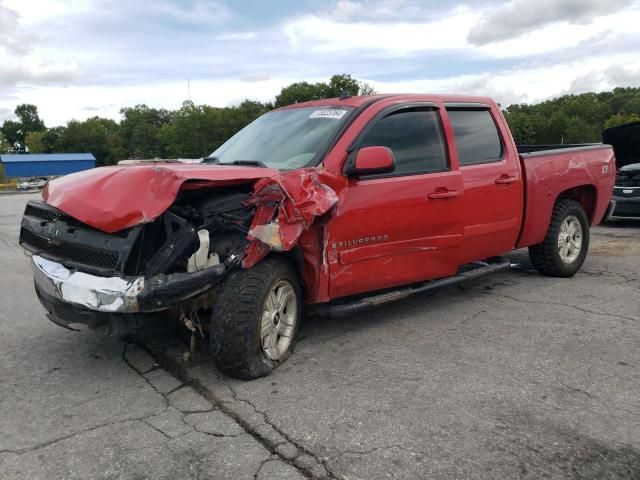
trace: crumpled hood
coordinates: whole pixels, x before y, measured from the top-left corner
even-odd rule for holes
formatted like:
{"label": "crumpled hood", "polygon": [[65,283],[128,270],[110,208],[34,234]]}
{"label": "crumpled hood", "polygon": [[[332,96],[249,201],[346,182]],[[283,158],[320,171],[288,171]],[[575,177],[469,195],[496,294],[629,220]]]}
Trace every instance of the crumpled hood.
{"label": "crumpled hood", "polygon": [[628,165],[640,162],[640,122],[634,122],[623,125],[606,129],[603,133],[603,143],[613,145],[616,160],[616,165],[619,169]]}
{"label": "crumpled hood", "polygon": [[50,181],[43,190],[43,198],[46,203],[60,210],[83,223],[105,232],[110,233],[153,221],[169,208],[176,198],[181,189],[195,189],[205,187],[252,183],[263,178],[273,178],[281,172],[273,169],[256,167],[189,164],[168,164],[162,164],[101,167],[69,175]]}

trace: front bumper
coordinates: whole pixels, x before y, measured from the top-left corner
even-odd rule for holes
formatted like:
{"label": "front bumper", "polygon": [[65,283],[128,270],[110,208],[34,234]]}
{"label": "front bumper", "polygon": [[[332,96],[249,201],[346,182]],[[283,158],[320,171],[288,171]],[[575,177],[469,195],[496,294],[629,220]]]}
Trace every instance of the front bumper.
{"label": "front bumper", "polygon": [[611,217],[636,217],[640,218],[640,197],[625,197],[613,196],[612,201],[616,204],[611,213]]}
{"label": "front bumper", "polygon": [[217,265],[198,271],[189,273],[161,274],[149,278],[139,277],[101,277],[70,269],[59,263],[49,260],[38,255],[32,255],[35,288],[41,300],[55,301],[96,312],[109,313],[141,313],[162,311],[182,304],[208,291],[223,278],[226,268],[224,264]]}

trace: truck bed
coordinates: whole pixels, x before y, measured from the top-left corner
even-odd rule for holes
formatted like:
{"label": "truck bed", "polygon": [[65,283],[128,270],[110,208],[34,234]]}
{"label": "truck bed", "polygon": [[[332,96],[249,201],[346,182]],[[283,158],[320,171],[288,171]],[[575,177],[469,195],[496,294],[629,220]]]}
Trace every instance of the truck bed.
{"label": "truck bed", "polygon": [[544,238],[549,225],[554,204],[560,194],[578,200],[584,199],[591,207],[586,209],[589,220],[592,225],[600,223],[607,209],[610,197],[606,195],[598,195],[598,192],[613,192],[615,177],[614,153],[611,146],[602,144],[572,145],[564,145],[549,145],[519,146],[518,150],[525,182],[524,217],[523,228],[516,247],[521,248],[540,243]]}

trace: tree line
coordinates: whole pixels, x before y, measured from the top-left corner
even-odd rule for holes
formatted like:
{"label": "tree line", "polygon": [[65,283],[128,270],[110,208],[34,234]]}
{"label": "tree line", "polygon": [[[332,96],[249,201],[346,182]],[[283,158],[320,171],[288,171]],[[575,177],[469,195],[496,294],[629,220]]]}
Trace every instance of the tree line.
{"label": "tree line", "polygon": [[614,90],[598,93],[587,93],[576,95],[566,95],[533,105],[515,104],[508,106],[504,112],[507,121],[518,144],[596,143],[602,141],[602,133],[604,129],[640,120],[640,88],[615,88]]}
{"label": "tree line", "polygon": [[[121,109],[122,118],[119,122],[96,116],[83,121],[71,120],[64,126],[47,128],[39,116],[36,105],[19,105],[15,111],[17,120],[7,120],[0,127],[0,152],[37,153],[92,152],[100,165],[108,165],[127,158],[200,158],[208,155],[244,126],[269,110],[293,103],[340,96],[344,92],[353,95],[366,95],[376,93],[370,85],[359,81],[347,74],[333,75],[328,82],[297,82],[283,88],[273,102],[265,103],[247,100],[236,106],[228,107],[215,107],[185,102],[177,111],[140,105]],[[503,111],[518,144],[573,143],[599,142],[604,128],[640,120],[640,88],[617,88],[608,92],[567,95],[533,105],[517,104],[509,106]]]}
{"label": "tree line", "polygon": [[140,105],[120,109],[121,118],[120,122],[96,116],[83,121],[71,120],[64,126],[47,128],[39,116],[36,106],[27,104],[19,105],[15,110],[16,120],[7,120],[0,127],[0,152],[25,153],[45,153],[92,152],[100,165],[109,165],[126,158],[198,158],[207,156],[239,130],[265,112],[292,103],[340,96],[344,91],[350,95],[367,95],[376,93],[372,87],[345,74],[333,75],[327,82],[296,82],[281,89],[274,102],[263,103],[247,99],[235,107],[214,107],[206,105],[198,105],[186,100],[178,110],[171,110]]}

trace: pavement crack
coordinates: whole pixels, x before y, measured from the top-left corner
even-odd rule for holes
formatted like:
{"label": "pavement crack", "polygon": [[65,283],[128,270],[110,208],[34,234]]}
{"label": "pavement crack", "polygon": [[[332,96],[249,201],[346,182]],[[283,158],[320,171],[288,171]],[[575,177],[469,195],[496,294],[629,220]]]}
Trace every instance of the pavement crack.
{"label": "pavement crack", "polygon": [[141,419],[142,422],[157,432],[161,434],[167,438],[167,439],[171,439],[172,437],[167,434],[163,431],[156,427],[150,423],[145,419]]}
{"label": "pavement crack", "polygon": [[101,429],[107,427],[129,422],[134,422],[139,421],[145,423],[143,419],[147,417],[142,417],[138,418],[128,418],[116,421],[103,423],[84,429],[47,441],[36,444],[32,446],[13,450],[0,450],[0,453],[10,453],[18,455],[39,450],[55,444],[65,440],[67,440],[79,435]]}
{"label": "pavement crack", "polygon": [[496,293],[494,292],[484,291],[483,294],[509,299],[516,302],[527,304],[555,306],[558,306],[570,308],[586,313],[596,315],[609,317],[638,323],[640,319],[611,313],[606,313],[581,307],[571,304],[556,302],[539,301],[531,300],[526,300],[508,295]]}
{"label": "pavement crack", "polygon": [[589,398],[595,400],[596,398],[592,394],[587,391],[583,390],[579,388],[568,385],[562,382],[560,382],[561,385],[566,388],[577,393],[580,393],[585,395]]}
{"label": "pavement crack", "polygon": [[[244,403],[252,408],[255,412],[263,417],[264,423],[270,426],[288,442],[300,451],[305,453],[312,457],[323,471],[320,476],[295,464],[294,459],[287,459],[276,451],[276,446],[283,444],[274,445],[258,433],[255,428],[251,426],[251,422],[243,418],[241,414],[231,412],[219,398],[198,380],[190,377],[185,368],[162,351],[152,351],[145,345],[134,340],[126,344],[123,353],[123,359],[128,365],[151,385],[158,394],[164,397],[167,405],[171,405],[165,395],[160,392],[139,372],[126,360],[126,352],[129,344],[134,345],[145,350],[149,354],[168,372],[182,382],[184,386],[189,386],[213,405],[212,410],[187,412],[177,409],[185,416],[190,413],[204,413],[214,410],[216,406],[223,413],[232,419],[248,434],[258,441],[263,447],[286,463],[292,466],[305,476],[311,478],[318,478],[334,480],[341,480],[341,478],[329,470],[324,460],[320,459],[310,451],[293,440],[270,421],[266,414],[258,409],[249,401],[239,397],[233,388],[221,379],[221,383],[229,389],[234,401]],[[198,431],[194,426],[189,424],[194,431]],[[207,431],[198,433],[208,434]],[[208,435],[217,436],[215,433]]]}
{"label": "pavement crack", "polygon": [[326,463],[326,461],[320,458],[310,450],[300,444],[300,443],[293,439],[272,422],[267,413],[257,408],[250,400],[240,397],[239,395],[231,385],[224,383],[230,391],[234,399],[248,405],[257,413],[263,417],[265,423],[272,428],[299,450],[310,456],[323,468],[330,479],[338,479],[339,477],[333,472],[329,468]]}
{"label": "pavement crack", "polygon": [[605,406],[610,409],[616,410],[620,412],[635,416],[640,416],[640,413],[632,411],[623,407],[618,406],[609,401],[607,401],[585,390],[575,387],[566,384],[562,382],[559,382],[562,386],[571,391],[582,394],[589,398],[591,400]]}
{"label": "pavement crack", "polygon": [[152,384],[146,376],[135,368],[127,358],[127,353],[129,346],[134,344],[130,342],[126,342],[123,349],[122,358],[123,362],[127,365],[155,391],[162,398],[165,405],[165,409],[169,407],[170,403],[167,395],[157,389],[159,388]]}
{"label": "pavement crack", "polygon": [[270,456],[261,462],[258,468],[254,474],[253,477],[254,480],[257,480],[260,473],[266,464],[277,459],[272,456]]}
{"label": "pavement crack", "polygon": [[379,451],[388,450],[396,448],[399,449],[406,450],[407,443],[399,443],[401,444],[396,444],[385,446],[379,446],[364,450],[347,450],[341,451],[336,455],[345,455],[349,454],[358,455],[367,455]]}

